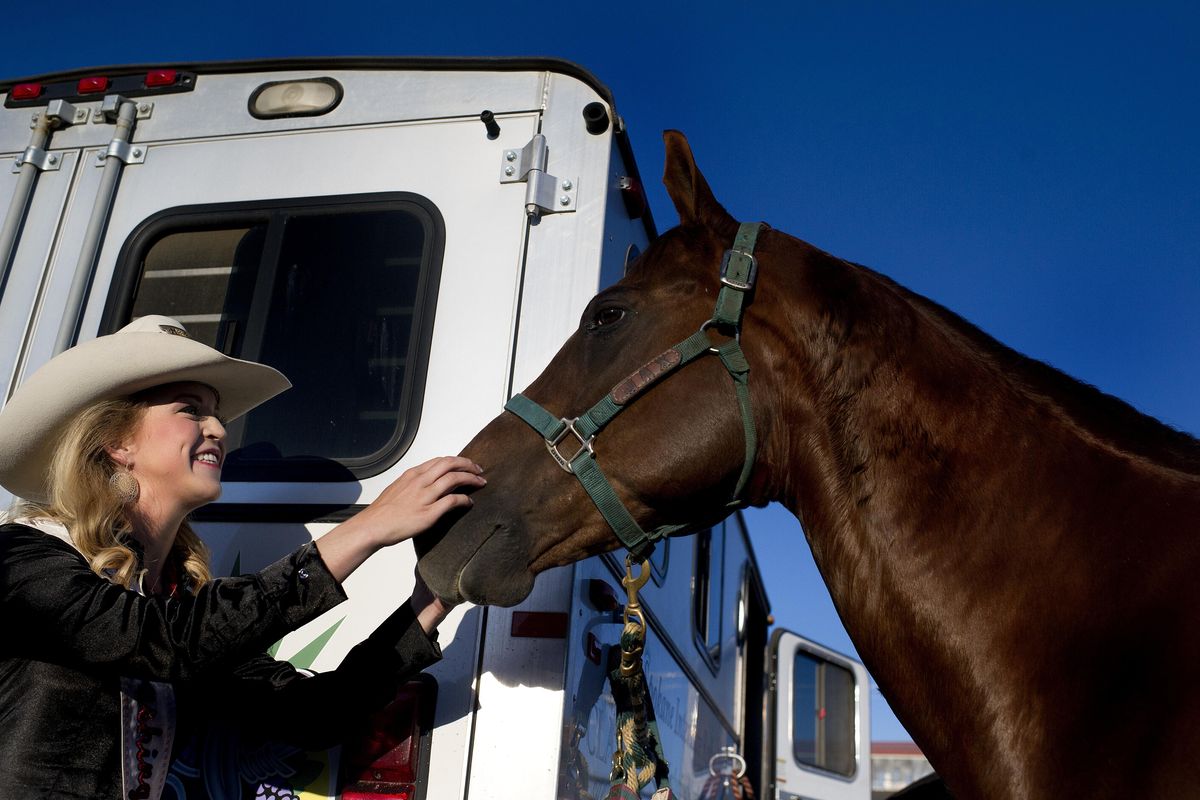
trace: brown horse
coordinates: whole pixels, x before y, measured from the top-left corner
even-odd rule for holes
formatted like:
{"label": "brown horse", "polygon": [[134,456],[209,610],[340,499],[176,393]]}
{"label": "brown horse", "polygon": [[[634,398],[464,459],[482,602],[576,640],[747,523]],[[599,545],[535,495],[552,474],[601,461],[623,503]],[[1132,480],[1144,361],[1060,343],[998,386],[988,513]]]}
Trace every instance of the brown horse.
{"label": "brown horse", "polygon": [[[958,798],[1169,798],[1195,796],[1200,723],[1200,444],[1118,401],[1005,347],[952,313],[863,267],[843,261],[781,232],[766,230],[758,240],[758,286],[740,338],[749,363],[753,410],[761,441],[745,497],[750,504],[780,501],[799,518],[820,571],[858,651],[904,725]],[[668,132],[665,182],[681,223],[655,241],[616,285],[593,298],[573,336],[525,394],[555,414],[578,415],[634,370],[695,331],[712,314],[720,262],[739,226],[715,200],[682,135]],[[580,484],[552,461],[537,434],[507,412],[486,427],[463,452],[487,468],[490,485],[475,495],[475,507],[436,542],[424,542],[419,570],[434,590],[447,598],[509,606],[526,596],[537,572],[619,546]],[[638,523],[705,526],[722,518],[743,464],[742,428],[729,377],[716,358],[700,358],[647,390],[596,439],[597,459]]]}

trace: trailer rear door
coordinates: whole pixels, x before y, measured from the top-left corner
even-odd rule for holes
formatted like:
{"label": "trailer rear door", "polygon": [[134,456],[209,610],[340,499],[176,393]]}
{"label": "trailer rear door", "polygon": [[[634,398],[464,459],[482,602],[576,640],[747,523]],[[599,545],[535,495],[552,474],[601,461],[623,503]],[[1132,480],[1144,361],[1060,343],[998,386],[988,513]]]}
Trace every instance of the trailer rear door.
{"label": "trailer rear door", "polygon": [[[372,500],[405,469],[433,456],[456,452],[498,412],[509,393],[519,293],[528,229],[524,184],[500,182],[504,151],[524,148],[540,127],[540,75],[365,74],[332,71],[347,93],[329,117],[255,120],[245,106],[256,85],[285,77],[277,74],[200,76],[195,92],[156,98],[153,114],[133,131],[142,159],[123,167],[79,319],[79,341],[114,331],[134,316],[159,313],[178,317],[194,337],[237,357],[271,362],[291,378],[296,387],[232,426],[222,501],[199,515],[216,574],[246,573],[259,569]],[[53,356],[84,235],[92,214],[109,132],[93,122],[68,129],[52,145],[68,162],[62,173],[43,178],[21,241],[22,253],[36,243],[50,261],[33,271],[14,271],[8,288],[24,287],[19,319],[9,317],[7,292],[3,324],[13,321],[13,339],[3,338],[4,365],[15,385]],[[330,669],[408,595],[416,559],[411,548],[388,548],[356,572],[347,584],[349,601],[280,642],[275,655],[319,671]],[[463,795],[472,727],[473,680],[482,613],[457,612],[440,629],[446,658],[428,672],[438,682],[432,751],[421,758],[428,798]],[[318,796],[333,794],[339,776],[325,772],[307,786]],[[477,114],[483,106],[495,110],[502,132],[492,140]]]}

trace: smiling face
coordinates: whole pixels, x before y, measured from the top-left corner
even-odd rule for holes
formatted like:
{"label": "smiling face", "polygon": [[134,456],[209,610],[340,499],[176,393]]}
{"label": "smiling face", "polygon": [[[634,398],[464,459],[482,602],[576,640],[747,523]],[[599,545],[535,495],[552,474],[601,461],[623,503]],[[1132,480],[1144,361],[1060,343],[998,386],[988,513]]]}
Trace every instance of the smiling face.
{"label": "smiling face", "polygon": [[140,393],[137,397],[146,407],[137,426],[127,442],[111,451],[113,458],[127,467],[137,480],[140,488],[139,505],[188,512],[217,499],[221,492],[220,477],[225,451],[225,429],[217,414],[218,397],[215,391],[203,383],[187,382],[163,385]]}

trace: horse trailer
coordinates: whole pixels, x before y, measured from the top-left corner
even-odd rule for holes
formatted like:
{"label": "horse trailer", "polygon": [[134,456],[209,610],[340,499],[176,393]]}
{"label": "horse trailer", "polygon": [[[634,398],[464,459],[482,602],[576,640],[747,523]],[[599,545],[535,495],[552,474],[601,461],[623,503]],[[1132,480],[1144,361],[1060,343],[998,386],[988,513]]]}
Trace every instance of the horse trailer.
{"label": "horse trailer", "polygon": [[[219,575],[254,571],[355,513],[410,465],[459,449],[545,367],[592,295],[615,280],[656,234],[624,126],[607,89],[577,65],[551,60],[340,59],[104,68],[0,82],[0,195],[6,207],[0,238],[0,401],[57,352],[152,312],[180,319],[192,336],[234,356],[267,362],[289,375],[296,388],[230,426],[223,498],[195,516]],[[440,629],[444,660],[407,685],[358,740],[321,754],[241,739],[236,725],[215,726],[177,758],[163,798],[599,798],[605,796],[615,741],[613,700],[606,679],[608,656],[620,633],[624,567],[611,553],[541,574],[531,596],[514,608],[458,607]],[[737,513],[713,529],[660,544],[641,598],[650,624],[644,662],[674,791],[681,798],[719,797],[710,769],[742,757],[757,797],[865,800],[870,796],[868,677],[859,663],[786,631],[769,632],[769,606],[744,521]],[[347,580],[349,601],[277,642],[272,652],[302,668],[331,669],[412,591],[415,554],[405,545],[379,553]]]}

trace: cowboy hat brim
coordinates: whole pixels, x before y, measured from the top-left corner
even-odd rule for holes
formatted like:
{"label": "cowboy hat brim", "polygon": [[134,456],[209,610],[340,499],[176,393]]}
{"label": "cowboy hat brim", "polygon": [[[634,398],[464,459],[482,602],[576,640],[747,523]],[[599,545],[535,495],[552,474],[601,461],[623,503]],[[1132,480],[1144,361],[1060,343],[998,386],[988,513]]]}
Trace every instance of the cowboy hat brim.
{"label": "cowboy hat brim", "polygon": [[162,316],[143,317],[118,332],[77,345],[50,360],[27,379],[0,412],[0,484],[16,496],[36,502],[45,502],[48,493],[47,480],[54,447],[66,426],[81,411],[99,401],[124,397],[159,385],[187,381],[203,383],[218,391],[221,416],[231,421],[292,386],[285,376],[269,366],[233,358],[188,337],[179,322]]}

